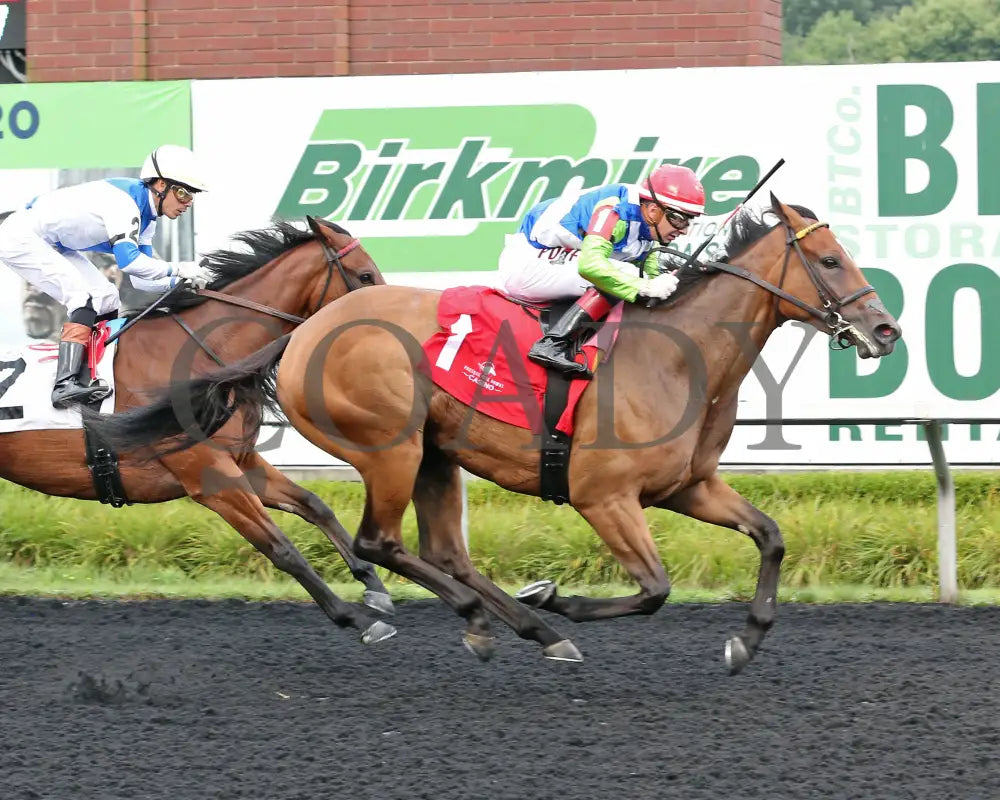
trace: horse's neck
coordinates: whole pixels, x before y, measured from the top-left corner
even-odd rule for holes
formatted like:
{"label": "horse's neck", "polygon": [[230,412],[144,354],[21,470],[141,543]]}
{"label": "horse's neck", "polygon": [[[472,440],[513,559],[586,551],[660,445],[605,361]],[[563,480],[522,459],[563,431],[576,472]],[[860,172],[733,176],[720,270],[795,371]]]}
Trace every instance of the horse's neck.
{"label": "horse's neck", "polygon": [[[666,389],[677,382],[678,369],[685,369],[693,379],[690,357],[696,350],[705,366],[706,388],[711,398],[736,390],[775,327],[769,296],[748,281],[723,274],[705,280],[703,284],[694,288],[674,305],[650,312],[647,323],[639,329],[634,352],[643,353],[642,371],[655,373]],[[673,351],[679,354],[679,362],[657,358],[670,342],[674,343]]]}
{"label": "horse's neck", "polygon": [[[179,317],[196,332],[205,331],[203,339],[226,364],[253,352],[291,330],[294,324],[263,312],[211,299],[204,303],[180,312]],[[283,268],[283,257],[230,284],[224,291],[225,294],[251,301],[275,310],[297,316],[308,315],[308,287],[314,284],[291,269]]]}

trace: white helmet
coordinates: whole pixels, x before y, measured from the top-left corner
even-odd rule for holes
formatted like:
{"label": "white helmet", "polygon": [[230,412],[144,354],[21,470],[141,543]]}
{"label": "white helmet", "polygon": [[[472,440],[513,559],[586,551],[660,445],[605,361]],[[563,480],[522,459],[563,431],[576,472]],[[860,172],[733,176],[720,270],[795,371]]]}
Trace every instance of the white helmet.
{"label": "white helmet", "polygon": [[146,158],[140,173],[140,180],[147,182],[161,178],[170,183],[178,183],[199,191],[207,191],[207,186],[202,169],[192,151],[182,146],[166,144],[159,147]]}

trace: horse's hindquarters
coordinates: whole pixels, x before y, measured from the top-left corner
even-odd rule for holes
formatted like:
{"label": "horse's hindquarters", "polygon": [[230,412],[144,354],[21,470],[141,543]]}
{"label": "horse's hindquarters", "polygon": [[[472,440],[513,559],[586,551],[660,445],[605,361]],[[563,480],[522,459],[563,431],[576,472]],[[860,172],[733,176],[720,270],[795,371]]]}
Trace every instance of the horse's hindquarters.
{"label": "horse's hindquarters", "polygon": [[359,468],[373,455],[420,442],[430,395],[430,383],[420,365],[423,359],[422,342],[436,332],[437,293],[405,287],[379,286],[352,293],[329,305],[295,331],[282,358],[277,379],[279,401],[290,422],[313,444]]}

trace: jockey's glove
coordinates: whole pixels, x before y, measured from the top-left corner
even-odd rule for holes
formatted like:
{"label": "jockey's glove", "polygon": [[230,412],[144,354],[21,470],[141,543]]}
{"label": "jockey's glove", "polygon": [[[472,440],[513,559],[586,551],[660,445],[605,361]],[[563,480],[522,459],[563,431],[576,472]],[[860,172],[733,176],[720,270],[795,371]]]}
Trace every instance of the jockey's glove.
{"label": "jockey's glove", "polygon": [[177,276],[188,281],[197,289],[203,289],[214,279],[214,275],[207,267],[203,266],[196,262],[179,262],[177,265]]}
{"label": "jockey's glove", "polygon": [[667,298],[676,290],[679,280],[673,273],[666,272],[651,278],[645,278],[640,280],[640,285],[638,293],[639,297],[662,300]]}

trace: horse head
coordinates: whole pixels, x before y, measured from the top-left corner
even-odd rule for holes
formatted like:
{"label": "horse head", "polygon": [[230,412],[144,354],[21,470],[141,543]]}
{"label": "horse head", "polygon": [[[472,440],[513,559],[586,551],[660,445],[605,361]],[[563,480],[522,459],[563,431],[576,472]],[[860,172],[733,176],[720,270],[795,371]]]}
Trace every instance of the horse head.
{"label": "horse head", "polygon": [[900,327],[865,278],[850,252],[844,248],[826,223],[808,219],[795,208],[781,202],[771,193],[771,209],[785,233],[785,249],[773,268],[771,282],[785,293],[775,296],[777,322],[792,319],[807,322],[828,335],[842,347],[856,346],[861,358],[877,358],[890,354],[901,335]]}
{"label": "horse head", "polygon": [[[384,284],[385,280],[374,261],[361,244],[359,239],[352,237],[349,232],[337,225],[328,221],[307,216],[308,225],[321,248],[328,277],[310,298],[310,305],[315,311],[346,292],[367,286]],[[343,287],[336,287],[331,293],[331,286],[334,282],[334,276],[338,276],[343,283]]]}

